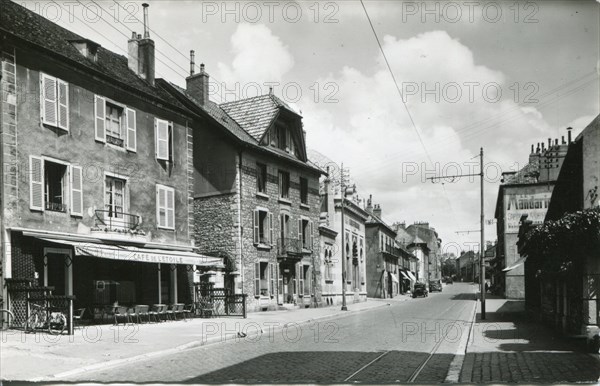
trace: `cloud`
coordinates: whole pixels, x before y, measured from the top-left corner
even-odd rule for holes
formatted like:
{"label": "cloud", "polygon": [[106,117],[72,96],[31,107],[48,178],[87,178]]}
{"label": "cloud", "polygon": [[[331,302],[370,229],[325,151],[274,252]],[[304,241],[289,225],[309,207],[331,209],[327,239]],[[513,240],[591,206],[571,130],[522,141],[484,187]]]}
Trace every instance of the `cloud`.
{"label": "cloud", "polygon": [[261,24],[254,25],[242,23],[236,29],[231,38],[231,51],[234,55],[231,65],[222,62],[218,62],[218,80],[227,84],[228,89],[234,89],[234,84],[239,83],[241,89],[250,83],[262,85],[266,82],[281,82],[285,74],[289,72],[294,65],[294,59],[288,47],[284,45],[279,37],[275,36],[269,28]]}
{"label": "cloud", "polygon": [[504,73],[477,63],[472,50],[444,31],[431,31],[406,39],[384,36],[383,48],[409,110],[408,114],[381,55],[376,58],[371,68],[361,70],[347,66],[336,73],[319,79],[320,84],[331,82],[337,84],[336,104],[315,103],[307,98],[301,102],[307,134],[308,146],[347,166],[363,197],[373,194],[374,201],[384,207],[384,218],[389,221],[404,221],[431,220],[443,239],[458,241],[455,231],[464,227],[477,227],[479,206],[479,179],[475,179],[435,185],[425,179],[433,175],[474,172],[480,147],[484,147],[486,163],[494,163],[487,172],[498,177],[496,183],[486,183],[486,216],[492,218],[500,172],[521,166],[526,162],[530,144],[548,136],[549,126],[537,108],[517,103]]}

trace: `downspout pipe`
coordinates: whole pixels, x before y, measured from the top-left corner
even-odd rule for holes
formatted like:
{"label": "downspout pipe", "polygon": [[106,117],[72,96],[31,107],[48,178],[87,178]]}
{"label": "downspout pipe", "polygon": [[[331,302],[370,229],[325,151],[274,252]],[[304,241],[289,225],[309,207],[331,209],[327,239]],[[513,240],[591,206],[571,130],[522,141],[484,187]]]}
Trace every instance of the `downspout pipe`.
{"label": "downspout pipe", "polygon": [[243,150],[240,150],[238,154],[239,159],[238,160],[239,191],[238,194],[238,223],[240,258],[240,264],[241,286],[241,294],[244,295],[244,276],[243,253],[243,237],[242,214],[242,179],[242,160]]}

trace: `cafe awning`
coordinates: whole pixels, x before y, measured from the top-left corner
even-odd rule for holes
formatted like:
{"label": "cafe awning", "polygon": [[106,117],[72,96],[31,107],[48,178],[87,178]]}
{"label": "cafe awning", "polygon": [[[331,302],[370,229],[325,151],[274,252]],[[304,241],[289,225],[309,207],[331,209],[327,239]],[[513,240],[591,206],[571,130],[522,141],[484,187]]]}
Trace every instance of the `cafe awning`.
{"label": "cafe awning", "polygon": [[123,261],[142,262],[150,263],[173,264],[194,265],[202,267],[209,267],[222,268],[224,267],[222,258],[207,256],[191,252],[170,250],[155,249],[131,246],[117,245],[74,241],[40,237],[40,239],[50,242],[69,245],[73,247],[75,256],[89,256]]}
{"label": "cafe awning", "polygon": [[416,282],[417,280],[413,273],[411,271],[407,271],[407,275],[409,276],[410,280],[414,281]]}
{"label": "cafe awning", "polygon": [[502,271],[507,272],[516,268],[525,263],[527,257],[522,257],[516,261],[510,266],[503,269]]}
{"label": "cafe awning", "polygon": [[391,277],[393,282],[399,283],[398,279],[394,273],[390,273]]}
{"label": "cafe awning", "polygon": [[410,278],[406,273],[405,271],[400,271],[403,277],[406,279],[410,280]]}

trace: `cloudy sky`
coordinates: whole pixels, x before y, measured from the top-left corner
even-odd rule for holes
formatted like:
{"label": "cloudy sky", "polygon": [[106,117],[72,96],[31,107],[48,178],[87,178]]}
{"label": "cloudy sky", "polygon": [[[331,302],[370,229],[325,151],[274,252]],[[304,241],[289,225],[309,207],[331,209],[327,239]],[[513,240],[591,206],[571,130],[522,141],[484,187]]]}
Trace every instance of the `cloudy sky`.
{"label": "cloudy sky", "polygon": [[[211,98],[218,103],[267,92],[271,83],[276,94],[303,114],[309,149],[347,167],[360,195],[381,204],[385,221],[429,221],[438,231],[449,251],[479,240],[479,233],[455,233],[479,229],[479,180],[466,178],[434,184],[424,179],[435,174],[477,173],[479,147],[484,147],[486,177],[485,219],[492,221],[501,171],[516,170],[526,164],[531,144],[566,135],[566,127],[573,126],[576,136],[599,112],[599,11],[597,1],[505,1],[450,2],[364,1],[365,10],[359,1],[271,1],[243,2],[199,1],[191,2],[150,0],[149,21],[157,51],[157,75],[183,86],[189,71],[189,50],[196,50],[196,63],[204,62],[213,82]],[[54,2],[27,1],[18,3],[124,56],[131,31],[142,32],[142,2],[120,1],[58,1]],[[486,240],[496,240],[495,224],[486,225]]]}

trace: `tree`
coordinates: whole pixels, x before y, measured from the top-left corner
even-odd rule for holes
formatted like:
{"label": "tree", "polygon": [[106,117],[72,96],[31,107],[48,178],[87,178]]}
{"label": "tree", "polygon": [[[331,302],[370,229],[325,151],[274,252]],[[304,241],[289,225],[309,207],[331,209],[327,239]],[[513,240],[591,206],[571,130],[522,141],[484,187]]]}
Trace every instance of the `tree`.
{"label": "tree", "polygon": [[445,260],[442,264],[442,275],[445,276],[454,276],[457,272],[456,264],[456,260],[450,258]]}

